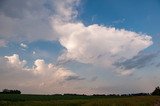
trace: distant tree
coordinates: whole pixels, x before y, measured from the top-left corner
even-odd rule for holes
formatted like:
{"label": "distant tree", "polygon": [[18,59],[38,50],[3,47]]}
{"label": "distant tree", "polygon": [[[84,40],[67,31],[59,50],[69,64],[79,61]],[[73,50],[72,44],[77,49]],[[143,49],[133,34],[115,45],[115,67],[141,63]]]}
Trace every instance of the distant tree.
{"label": "distant tree", "polygon": [[104,94],[94,94],[91,96],[95,96],[102,97],[107,95]]}
{"label": "distant tree", "polygon": [[159,95],[160,97],[160,87],[159,86],[155,88],[155,90],[150,94],[155,95]]}
{"label": "distant tree", "polygon": [[3,89],[2,93],[6,94],[10,93],[10,90],[6,89]]}
{"label": "distant tree", "polygon": [[149,96],[151,94],[147,93],[137,93],[133,94],[130,94],[130,96]]}
{"label": "distant tree", "polygon": [[21,94],[21,91],[17,90],[11,90],[5,89],[0,93],[3,94]]}

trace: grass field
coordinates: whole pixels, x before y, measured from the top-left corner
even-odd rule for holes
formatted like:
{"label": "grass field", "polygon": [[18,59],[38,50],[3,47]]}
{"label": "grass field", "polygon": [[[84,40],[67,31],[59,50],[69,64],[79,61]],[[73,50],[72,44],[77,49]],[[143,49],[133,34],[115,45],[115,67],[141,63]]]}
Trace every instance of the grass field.
{"label": "grass field", "polygon": [[[30,95],[20,94],[22,95],[14,94],[0,94],[0,106],[154,106],[159,100],[160,102],[160,96],[136,96],[120,97],[116,97],[98,96],[100,97],[92,96],[87,96],[75,95],[77,96],[69,95],[64,95],[66,96],[58,95]],[[160,105],[158,105],[156,106],[160,106]]]}

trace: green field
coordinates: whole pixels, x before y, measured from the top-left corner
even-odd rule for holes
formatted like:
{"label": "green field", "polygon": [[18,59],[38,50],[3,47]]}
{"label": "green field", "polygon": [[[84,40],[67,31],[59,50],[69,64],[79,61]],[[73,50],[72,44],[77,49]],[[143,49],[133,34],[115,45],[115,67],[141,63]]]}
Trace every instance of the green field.
{"label": "green field", "polygon": [[[0,94],[0,106],[153,106],[159,102],[160,100],[160,96],[126,96],[122,97],[118,96],[119,97],[113,96],[92,96],[74,95],[37,95],[30,95],[20,94],[22,95],[16,94]],[[156,105],[159,106],[160,106],[160,105]]]}

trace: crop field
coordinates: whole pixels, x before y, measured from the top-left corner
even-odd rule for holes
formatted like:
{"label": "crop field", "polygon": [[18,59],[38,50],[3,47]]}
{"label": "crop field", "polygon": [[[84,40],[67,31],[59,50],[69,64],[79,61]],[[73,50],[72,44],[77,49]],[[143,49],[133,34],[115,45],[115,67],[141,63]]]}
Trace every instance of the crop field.
{"label": "crop field", "polygon": [[160,106],[160,96],[126,96],[122,97],[120,96],[116,97],[108,96],[92,96],[74,95],[32,95],[20,94],[22,95],[16,94],[0,94],[0,106]]}

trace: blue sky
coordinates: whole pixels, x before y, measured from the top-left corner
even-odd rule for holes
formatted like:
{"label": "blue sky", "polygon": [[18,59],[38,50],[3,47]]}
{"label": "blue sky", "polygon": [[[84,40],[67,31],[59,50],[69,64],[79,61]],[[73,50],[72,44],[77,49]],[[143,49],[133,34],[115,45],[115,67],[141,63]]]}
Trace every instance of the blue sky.
{"label": "blue sky", "polygon": [[123,0],[120,1],[116,0],[67,0],[69,1],[61,0],[16,0],[12,1],[6,0],[2,0],[0,4],[0,83],[0,89],[8,88],[9,89],[20,89],[24,93],[37,93],[41,94],[62,93],[84,93],[88,94],[99,93],[109,94],[110,93],[127,93],[150,92],[157,86],[159,86],[160,62],[159,60],[160,56],[159,54],[160,20],[160,0],[131,0],[133,1]]}
{"label": "blue sky", "polygon": [[[84,3],[84,7],[82,10],[82,16],[80,16],[84,22],[91,24],[91,23],[95,23],[102,24],[110,26],[114,26],[117,28],[124,28],[128,30],[133,30],[137,32],[141,32],[154,35],[159,34],[159,28],[158,30],[159,24],[159,22],[157,21],[160,17],[160,16],[158,13],[160,9],[159,4],[160,2],[157,0],[153,0],[139,1],[135,0],[133,1],[123,0],[119,2],[116,1],[118,0],[101,0],[101,2],[98,1],[88,0]],[[94,18],[92,21],[91,18]]]}
{"label": "blue sky", "polygon": [[117,2],[117,0],[103,0],[99,1],[95,0],[85,0],[80,18],[84,23],[89,24],[100,24],[108,26],[112,26],[116,28],[124,29],[134,31],[140,33],[145,33],[151,35],[153,39],[156,43],[159,43],[159,36],[160,30],[159,32],[160,22],[156,20],[159,20],[160,18],[159,12],[160,10],[160,4],[159,0],[141,0],[143,1],[131,0],[133,1],[124,0]]}

